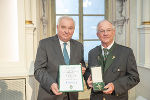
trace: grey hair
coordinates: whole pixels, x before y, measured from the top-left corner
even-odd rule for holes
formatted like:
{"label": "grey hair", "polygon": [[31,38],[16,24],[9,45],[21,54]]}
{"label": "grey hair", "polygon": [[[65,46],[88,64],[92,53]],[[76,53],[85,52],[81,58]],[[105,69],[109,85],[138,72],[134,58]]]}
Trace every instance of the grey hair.
{"label": "grey hair", "polygon": [[99,25],[100,24],[105,21],[109,22],[112,26],[113,30],[115,30],[115,27],[113,23],[105,19],[103,20],[101,20],[97,25],[97,29],[96,29],[98,33],[98,29]]}
{"label": "grey hair", "polygon": [[61,16],[63,17],[59,17],[57,24],[58,26],[62,20],[63,19],[69,19],[73,21],[74,25],[75,28],[75,22],[73,18],[69,16]]}

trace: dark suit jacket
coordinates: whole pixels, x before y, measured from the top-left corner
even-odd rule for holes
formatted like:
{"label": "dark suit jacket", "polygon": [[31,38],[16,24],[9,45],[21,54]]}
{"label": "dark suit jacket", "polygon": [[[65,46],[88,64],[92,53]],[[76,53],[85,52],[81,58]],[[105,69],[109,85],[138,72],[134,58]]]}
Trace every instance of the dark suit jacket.
{"label": "dark suit jacket", "polygon": [[115,89],[115,91],[110,95],[103,94],[103,92],[95,92],[92,90],[91,96],[91,100],[102,100],[102,97],[105,97],[106,99],[107,100],[128,100],[128,90],[135,86],[135,85],[139,83],[140,79],[139,80],[139,75],[137,69],[137,67],[135,59],[133,52],[130,48],[123,46],[120,45],[115,43],[114,45],[115,45],[113,49],[109,54],[104,68],[103,62],[103,58],[102,53],[101,46],[98,46],[93,49],[89,52],[88,59],[88,67],[85,74],[84,75],[85,80],[87,81],[88,78],[91,73],[90,70],[91,66],[99,66],[103,67],[104,70],[103,75],[103,81],[107,84],[111,82],[113,82]]}
{"label": "dark suit jacket", "polygon": [[[53,93],[50,89],[50,85],[51,87],[52,83],[58,83],[58,73],[59,65],[65,65],[64,59],[61,48],[58,37],[57,35],[55,36],[44,39],[39,42],[39,46],[37,52],[36,58],[34,66],[34,73],[36,80],[40,83],[38,96],[38,100],[62,100],[64,95],[57,96],[53,94]],[[70,41],[70,64],[80,64],[81,61],[83,67],[84,66],[85,66],[83,58],[83,48],[82,44],[72,39]],[[78,96],[78,93],[76,92],[72,92],[74,93],[69,93],[70,100],[77,100]]]}

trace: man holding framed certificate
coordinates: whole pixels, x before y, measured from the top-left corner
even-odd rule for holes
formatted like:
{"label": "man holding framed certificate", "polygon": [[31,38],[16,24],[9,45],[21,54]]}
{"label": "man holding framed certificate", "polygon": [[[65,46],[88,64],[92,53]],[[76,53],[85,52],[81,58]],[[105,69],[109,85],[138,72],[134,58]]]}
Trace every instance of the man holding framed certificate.
{"label": "man holding framed certificate", "polygon": [[[85,65],[83,55],[83,45],[79,42],[75,40],[71,39],[74,32],[75,27],[75,23],[73,19],[72,18],[67,16],[64,16],[59,18],[57,26],[57,35],[44,39],[39,42],[39,46],[37,52],[36,58],[34,66],[34,73],[36,80],[40,83],[38,96],[37,100],[78,100],[78,91],[83,91],[82,75],[84,74],[85,70]],[[80,83],[80,87],[76,87],[79,85]],[[66,86],[67,83],[69,87]]]}

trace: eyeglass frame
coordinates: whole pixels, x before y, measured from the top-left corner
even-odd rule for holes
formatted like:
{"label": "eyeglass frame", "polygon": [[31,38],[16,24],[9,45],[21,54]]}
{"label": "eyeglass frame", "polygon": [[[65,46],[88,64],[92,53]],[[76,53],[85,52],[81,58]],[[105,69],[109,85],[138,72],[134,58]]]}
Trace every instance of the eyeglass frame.
{"label": "eyeglass frame", "polygon": [[109,33],[114,30],[111,28],[112,29],[109,28],[105,30],[99,30],[96,32],[102,34],[107,33]]}

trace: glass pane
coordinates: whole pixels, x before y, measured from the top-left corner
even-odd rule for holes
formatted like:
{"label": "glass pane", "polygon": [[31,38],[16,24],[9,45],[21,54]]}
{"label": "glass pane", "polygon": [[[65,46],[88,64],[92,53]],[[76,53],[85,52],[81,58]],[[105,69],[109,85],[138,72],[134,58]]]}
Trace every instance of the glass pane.
{"label": "glass pane", "polygon": [[105,10],[105,0],[83,0],[83,13],[86,14],[104,14]]}
{"label": "glass pane", "polygon": [[84,39],[98,39],[98,37],[96,35],[96,29],[98,22],[104,19],[104,16],[84,16],[83,19],[83,32],[84,34],[83,35]]}
{"label": "glass pane", "polygon": [[78,11],[79,7],[79,1],[77,0],[56,0],[56,14],[78,14],[79,10]]}
{"label": "glass pane", "polygon": [[[69,16],[72,17],[74,19],[75,23],[75,30],[72,38],[78,40],[79,40],[79,17],[77,16]],[[57,32],[57,22],[59,17],[62,17],[60,16],[56,16],[56,34]]]}
{"label": "glass pane", "polygon": [[95,47],[101,44],[101,42],[99,41],[84,41],[84,59],[87,63],[88,59],[88,52]]}

